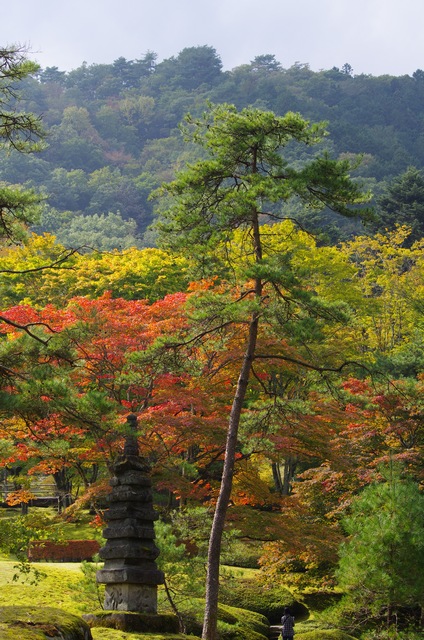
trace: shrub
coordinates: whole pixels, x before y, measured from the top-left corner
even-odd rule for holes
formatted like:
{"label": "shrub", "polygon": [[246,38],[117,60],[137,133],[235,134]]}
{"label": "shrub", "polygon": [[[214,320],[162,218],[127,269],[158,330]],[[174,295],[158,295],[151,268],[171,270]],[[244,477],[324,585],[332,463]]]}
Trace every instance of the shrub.
{"label": "shrub", "polygon": [[45,542],[47,538],[55,540],[59,540],[61,536],[61,529],[48,514],[38,512],[34,512],[24,516],[8,517],[0,519],[0,548],[2,552],[15,555],[20,560],[26,559],[31,540],[42,540]]}
{"label": "shrub", "polygon": [[229,566],[258,569],[258,561],[261,554],[260,546],[257,542],[240,540],[236,539],[226,541],[225,549],[222,554],[222,563]]}
{"label": "shrub", "polygon": [[333,606],[339,602],[342,597],[342,594],[334,591],[318,590],[316,591],[302,592],[301,599],[303,603],[309,610],[313,610],[315,612],[321,612],[328,608]]}
{"label": "shrub", "polygon": [[70,540],[59,543],[53,542],[49,540],[35,541],[31,541],[28,550],[28,561],[34,561],[47,560],[59,562],[80,562],[90,560],[98,553],[100,546],[96,540]]}

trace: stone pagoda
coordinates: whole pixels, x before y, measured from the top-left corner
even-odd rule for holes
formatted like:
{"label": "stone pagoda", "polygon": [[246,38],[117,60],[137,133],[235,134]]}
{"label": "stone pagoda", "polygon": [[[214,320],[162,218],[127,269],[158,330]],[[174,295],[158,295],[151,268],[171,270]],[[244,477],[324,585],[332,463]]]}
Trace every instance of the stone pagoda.
{"label": "stone pagoda", "polygon": [[129,415],[127,419],[130,434],[126,438],[123,455],[114,466],[114,476],[110,482],[112,489],[108,499],[109,506],[104,515],[107,526],[103,532],[106,543],[100,550],[99,554],[104,563],[104,568],[97,572],[97,581],[106,585],[104,608],[110,611],[135,612],[157,614],[157,586],[163,583],[163,573],[158,569],[155,561],[160,553],[154,542],[154,521],[156,517],[153,507],[151,481],[148,475],[149,467],[144,459],[140,457],[136,435],[137,419],[135,415]]}

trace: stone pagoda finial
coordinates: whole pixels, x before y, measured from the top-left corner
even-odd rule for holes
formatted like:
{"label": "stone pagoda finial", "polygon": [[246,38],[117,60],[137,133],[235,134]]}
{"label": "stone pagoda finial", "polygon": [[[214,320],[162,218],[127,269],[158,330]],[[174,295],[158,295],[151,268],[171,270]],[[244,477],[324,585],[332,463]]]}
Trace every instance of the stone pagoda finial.
{"label": "stone pagoda finial", "polygon": [[139,456],[139,450],[137,438],[137,416],[133,414],[129,414],[127,417],[127,422],[129,429],[128,428],[129,433],[126,435],[124,447],[124,457],[133,456]]}

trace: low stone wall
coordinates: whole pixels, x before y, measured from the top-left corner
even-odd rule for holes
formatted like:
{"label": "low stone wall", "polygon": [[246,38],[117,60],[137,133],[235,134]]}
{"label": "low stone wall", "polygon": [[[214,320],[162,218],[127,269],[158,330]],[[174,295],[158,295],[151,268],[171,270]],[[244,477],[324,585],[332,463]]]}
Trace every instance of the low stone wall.
{"label": "low stone wall", "polygon": [[98,553],[100,546],[96,540],[69,540],[62,543],[58,543],[47,540],[31,541],[28,551],[28,559],[33,562],[36,561],[75,562],[80,562],[85,560],[90,561]]}

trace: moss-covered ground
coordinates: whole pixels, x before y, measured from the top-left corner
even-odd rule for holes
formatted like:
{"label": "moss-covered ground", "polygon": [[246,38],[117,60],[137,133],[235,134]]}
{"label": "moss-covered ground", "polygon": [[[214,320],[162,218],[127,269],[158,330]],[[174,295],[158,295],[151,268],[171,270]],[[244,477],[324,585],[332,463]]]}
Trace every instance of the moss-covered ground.
{"label": "moss-covered ground", "polygon": [[37,563],[36,569],[46,575],[33,584],[34,576],[29,575],[26,582],[24,576],[19,577],[17,581],[13,579],[17,573],[16,562],[2,560],[0,564],[0,607],[18,605],[31,605],[43,607],[57,607],[76,615],[80,615],[99,605],[93,593],[84,586],[84,575],[78,563]]}
{"label": "moss-covered ground", "polygon": [[[268,637],[268,623],[278,625],[283,607],[289,605],[296,616],[296,640],[348,640],[347,636],[333,630],[323,630],[314,614],[329,605],[328,594],[312,592],[303,596],[280,584],[268,588],[258,581],[259,569],[233,567],[223,567],[223,587],[219,612],[219,634],[221,640],[263,640]],[[14,605],[57,608],[67,613],[79,616],[98,611],[103,600],[103,586],[97,589],[94,576],[97,567],[92,563],[35,563],[29,575],[19,575],[16,567],[17,562],[3,556],[0,560],[0,608]],[[184,602],[180,607],[184,614],[188,635],[131,632],[99,627],[92,628],[93,640],[180,640],[184,638],[198,637],[201,633],[204,601],[192,599]],[[61,537],[68,539],[87,539],[96,537],[96,533],[89,523],[92,517],[84,513],[77,521],[60,523]],[[164,613],[168,604],[164,594],[159,593],[159,610]],[[34,583],[34,569],[42,575]],[[57,522],[53,510],[51,514],[53,522]],[[19,640],[27,640],[22,633]],[[0,517],[8,517],[5,512]]]}
{"label": "moss-covered ground", "polygon": [[[79,563],[37,563],[36,567],[43,575],[34,585],[31,573],[26,582],[24,575],[17,580],[13,580],[17,573],[16,562],[3,559],[0,563],[0,608],[15,606],[18,602],[20,606],[34,606],[44,610],[50,606],[78,616],[100,609],[95,589],[86,578]],[[265,640],[268,631],[267,622],[261,615],[225,606],[220,606],[220,629],[222,640]],[[112,629],[92,628],[93,640],[170,640],[179,640],[192,637],[191,630],[200,633],[202,614],[202,601],[193,601],[189,607],[189,628],[186,636],[179,634],[149,634],[131,633]],[[20,635],[20,640],[24,640],[24,636]]]}

